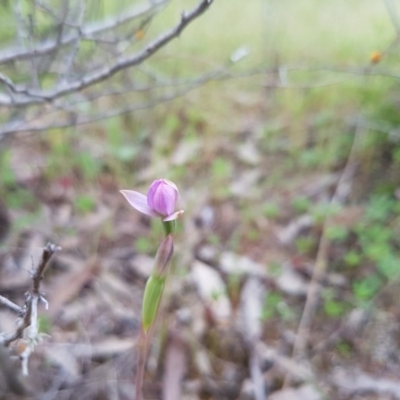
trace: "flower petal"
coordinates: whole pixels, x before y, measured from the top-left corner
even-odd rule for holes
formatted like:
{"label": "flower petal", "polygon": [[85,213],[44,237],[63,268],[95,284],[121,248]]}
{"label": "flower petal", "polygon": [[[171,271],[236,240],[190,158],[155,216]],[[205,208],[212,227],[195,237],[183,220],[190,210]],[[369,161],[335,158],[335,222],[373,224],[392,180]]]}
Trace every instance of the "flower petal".
{"label": "flower petal", "polygon": [[164,178],[165,179],[163,179],[165,183],[166,183],[170,186],[176,191],[177,197],[176,201],[179,201],[180,200],[180,196],[179,191],[176,185],[176,184],[169,180]]}
{"label": "flower petal", "polygon": [[133,207],[140,212],[147,215],[154,217],[159,217],[159,216],[156,212],[151,209],[147,203],[147,197],[144,195],[138,192],[129,190],[120,190],[120,191],[124,196],[131,206]]}
{"label": "flower petal", "polygon": [[179,193],[177,189],[175,184],[165,179],[160,179],[153,182],[150,187],[148,191],[147,197],[147,201],[150,208],[155,211],[159,214],[165,217],[170,215],[174,212],[177,202],[179,198]]}
{"label": "flower petal", "polygon": [[184,212],[184,210],[179,210],[181,211],[178,211],[170,215],[163,219],[164,222],[165,220],[165,222],[174,220],[180,217]]}

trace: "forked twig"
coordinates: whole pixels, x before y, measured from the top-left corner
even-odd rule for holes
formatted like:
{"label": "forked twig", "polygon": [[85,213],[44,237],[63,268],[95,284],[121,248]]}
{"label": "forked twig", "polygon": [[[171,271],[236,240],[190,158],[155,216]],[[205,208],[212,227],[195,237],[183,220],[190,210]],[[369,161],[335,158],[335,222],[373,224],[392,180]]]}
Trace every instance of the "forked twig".
{"label": "forked twig", "polygon": [[49,261],[56,251],[60,250],[60,248],[52,243],[49,243],[44,247],[41,260],[39,264],[32,272],[32,288],[25,296],[25,306],[22,308],[2,296],[0,298],[0,302],[14,311],[18,312],[21,316],[16,329],[14,332],[0,336],[0,344],[7,347],[14,341],[23,337],[25,329],[29,327],[28,338],[28,342],[27,346],[20,356],[22,360],[22,370],[24,375],[28,375],[28,369],[27,365],[30,354],[32,353],[39,339],[39,335],[37,321],[37,312],[38,302],[41,301],[47,303],[40,292],[40,285],[44,275],[44,273]]}
{"label": "forked twig", "polygon": [[122,57],[118,57],[111,66],[107,65],[99,70],[95,70],[82,77],[70,82],[63,82],[52,90],[33,90],[24,87],[20,88],[9,79],[3,76],[2,82],[12,91],[14,95],[19,95],[19,98],[7,98],[7,96],[0,97],[0,105],[8,107],[25,107],[30,105],[47,103],[69,94],[81,91],[87,88],[110,78],[119,72],[126,69],[140,64],[147,60],[160,49],[179,36],[184,29],[194,20],[206,11],[210,7],[214,0],[201,0],[192,10],[186,13],[182,13],[180,21],[173,27],[162,34],[138,52],[130,56]]}

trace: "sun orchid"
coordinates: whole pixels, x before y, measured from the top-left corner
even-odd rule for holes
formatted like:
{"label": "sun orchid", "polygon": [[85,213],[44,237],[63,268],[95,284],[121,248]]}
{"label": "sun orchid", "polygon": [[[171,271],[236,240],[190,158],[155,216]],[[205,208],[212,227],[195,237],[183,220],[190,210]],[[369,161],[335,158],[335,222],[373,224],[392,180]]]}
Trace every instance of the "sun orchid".
{"label": "sun orchid", "polygon": [[173,221],[183,214],[184,210],[176,211],[175,210],[180,197],[177,186],[172,182],[166,179],[157,179],[151,184],[148,191],[147,196],[135,191],[129,190],[122,190],[120,191],[125,197],[131,206],[142,213],[154,217],[161,217],[165,221]]}

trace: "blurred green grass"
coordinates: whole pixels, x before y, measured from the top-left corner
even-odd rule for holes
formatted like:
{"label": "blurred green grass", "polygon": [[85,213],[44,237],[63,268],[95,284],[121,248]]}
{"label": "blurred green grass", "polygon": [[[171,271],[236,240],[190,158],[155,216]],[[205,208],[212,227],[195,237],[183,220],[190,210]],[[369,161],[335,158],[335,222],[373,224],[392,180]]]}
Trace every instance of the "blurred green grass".
{"label": "blurred green grass", "polygon": [[[226,62],[235,50],[244,45],[249,51],[249,56],[232,67],[232,73],[242,73],[257,68],[264,68],[266,73],[239,79],[231,79],[225,82],[209,83],[187,96],[184,101],[187,108],[192,104],[200,113],[207,114],[207,118],[218,129],[227,129],[226,122],[238,123],[232,116],[232,101],[245,92],[253,102],[269,102],[269,122],[284,119],[290,124],[290,139],[294,148],[302,148],[308,139],[306,132],[311,124],[318,124],[327,132],[320,142],[326,143],[326,136],[338,136],[344,119],[361,113],[372,116],[395,84],[395,79],[379,75],[379,70],[383,73],[395,73],[398,57],[396,50],[388,52],[377,67],[370,65],[370,54],[374,51],[384,51],[395,37],[395,31],[383,2],[369,1],[338,1],[332,2],[313,0],[307,2],[250,0],[244,5],[240,0],[216,1],[209,11],[185,30],[180,38],[161,51],[151,62],[158,70],[178,77],[192,76],[217,67]],[[152,25],[145,38],[151,37],[161,29],[177,21],[182,10],[190,9],[197,2],[178,0],[172,2]],[[287,87],[275,90],[270,87],[278,84],[277,75],[269,71],[279,65],[287,67]],[[364,76],[367,67],[372,69],[379,76]]]}

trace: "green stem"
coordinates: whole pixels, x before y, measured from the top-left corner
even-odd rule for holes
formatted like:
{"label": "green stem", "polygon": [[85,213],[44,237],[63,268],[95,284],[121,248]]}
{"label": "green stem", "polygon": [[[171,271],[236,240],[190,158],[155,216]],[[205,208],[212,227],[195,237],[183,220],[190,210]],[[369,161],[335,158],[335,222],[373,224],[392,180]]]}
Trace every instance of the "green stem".
{"label": "green stem", "polygon": [[173,221],[164,221],[162,222],[164,230],[164,232],[165,236],[169,236],[167,235],[172,234],[175,232],[175,220],[171,220]]}
{"label": "green stem", "polygon": [[143,300],[142,311],[142,324],[138,344],[138,359],[135,386],[135,400],[143,400],[143,383],[147,358],[153,336],[158,313],[168,270],[168,265],[173,252],[173,242],[172,237],[167,236],[175,232],[175,220],[171,221],[164,221],[162,222],[166,238],[161,245],[157,253],[155,263],[155,267],[152,274],[146,284]]}

